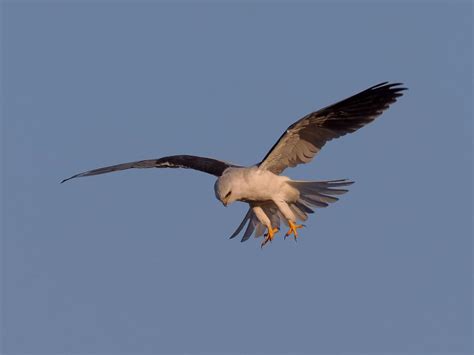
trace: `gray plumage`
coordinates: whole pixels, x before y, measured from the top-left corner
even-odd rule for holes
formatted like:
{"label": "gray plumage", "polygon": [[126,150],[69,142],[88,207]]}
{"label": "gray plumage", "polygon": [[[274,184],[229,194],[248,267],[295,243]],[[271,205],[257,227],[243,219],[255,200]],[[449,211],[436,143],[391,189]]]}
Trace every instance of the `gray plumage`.
{"label": "gray plumage", "polygon": [[245,167],[210,158],[187,155],[176,155],[109,166],[77,174],[61,181],[61,183],[74,178],[97,175],[134,168],[184,168],[198,170],[218,177],[214,187],[216,198],[226,205],[235,201],[241,201],[249,204],[249,209],[241,223],[230,238],[234,238],[244,230],[242,241],[248,240],[253,233],[257,237],[265,235],[264,244],[273,239],[274,230],[279,230],[282,222],[290,227],[289,233],[297,237],[296,229],[302,227],[295,224],[298,220],[305,221],[315,208],[323,208],[338,200],[338,196],[348,191],[343,188],[354,182],[346,180],[314,181],[295,181],[280,175],[286,168],[310,162],[328,141],[352,132],[371,122],[399,98],[405,89],[400,83],[389,84],[385,82],[374,86],[337,103],[309,114],[289,126],[261,162],[253,166]]}

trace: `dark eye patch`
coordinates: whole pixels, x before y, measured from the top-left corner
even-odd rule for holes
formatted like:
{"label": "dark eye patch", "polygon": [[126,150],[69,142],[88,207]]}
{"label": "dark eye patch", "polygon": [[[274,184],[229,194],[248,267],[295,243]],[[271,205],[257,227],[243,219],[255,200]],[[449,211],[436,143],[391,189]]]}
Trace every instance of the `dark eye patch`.
{"label": "dark eye patch", "polygon": [[230,191],[226,194],[225,198],[229,197],[231,193],[231,191]]}

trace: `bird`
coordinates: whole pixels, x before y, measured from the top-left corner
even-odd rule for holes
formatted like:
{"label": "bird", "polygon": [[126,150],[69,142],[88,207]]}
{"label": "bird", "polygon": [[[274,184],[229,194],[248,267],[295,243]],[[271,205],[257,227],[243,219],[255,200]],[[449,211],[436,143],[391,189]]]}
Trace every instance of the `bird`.
{"label": "bird", "polygon": [[189,155],[176,155],[119,164],[91,170],[74,175],[61,181],[62,183],[75,178],[97,175],[134,168],[178,168],[193,169],[216,176],[214,190],[216,198],[225,206],[237,201],[248,203],[248,211],[230,239],[239,235],[246,226],[241,241],[246,241],[254,234],[255,238],[263,237],[261,247],[272,241],[280,230],[282,222],[289,228],[283,239],[292,236],[296,242],[299,235],[298,230],[305,226],[302,222],[307,220],[308,214],[312,214],[316,208],[323,208],[338,200],[338,196],[348,192],[347,187],[354,182],[347,179],[313,181],[293,180],[281,174],[287,168],[310,162],[327,142],[353,132],[373,121],[401,97],[406,89],[403,83],[382,82],[336,103],[308,114],[289,126],[259,163],[249,166],[243,166],[212,158]]}

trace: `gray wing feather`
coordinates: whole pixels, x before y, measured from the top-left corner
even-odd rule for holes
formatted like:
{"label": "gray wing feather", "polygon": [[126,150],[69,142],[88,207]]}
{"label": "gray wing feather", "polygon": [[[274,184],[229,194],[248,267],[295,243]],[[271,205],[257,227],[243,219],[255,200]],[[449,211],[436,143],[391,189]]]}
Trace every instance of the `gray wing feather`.
{"label": "gray wing feather", "polygon": [[62,183],[71,179],[81,177],[97,175],[134,168],[181,168],[192,169],[218,176],[222,175],[223,171],[230,167],[236,166],[235,165],[222,161],[210,158],[187,155],[177,155],[173,156],[169,156],[156,159],[144,160],[126,163],[110,166],[100,168],[80,173],[63,180],[60,182]]}
{"label": "gray wing feather", "polygon": [[252,213],[251,217],[246,230],[241,240],[241,242],[243,242],[249,239],[255,229],[255,228],[257,225],[257,223],[259,223],[255,215],[255,214]]}
{"label": "gray wing feather", "polygon": [[241,231],[245,225],[246,223],[253,213],[251,208],[250,207],[244,218],[240,224],[234,232],[230,237],[229,239],[231,239],[237,236]]}
{"label": "gray wing feather", "polygon": [[264,235],[266,228],[267,227],[260,222],[258,222],[256,226],[254,237],[255,235],[255,239],[256,238],[261,236]]}
{"label": "gray wing feather", "polygon": [[[250,207],[241,223],[230,237],[231,239],[237,236],[243,229],[247,224],[247,227],[241,240],[243,242],[249,239],[252,234],[254,234],[256,238],[261,236],[265,233],[266,226],[261,223],[257,218],[253,212],[252,207]],[[264,209],[265,214],[270,218],[272,226],[280,229],[280,213],[274,204],[269,204],[260,206]],[[310,209],[307,206],[306,209]]]}
{"label": "gray wing feather", "polygon": [[400,97],[405,89],[401,83],[390,84],[386,82],[374,86],[344,100],[315,112],[309,114],[293,124],[286,130],[259,165],[261,169],[269,170],[276,174],[280,174],[286,168],[309,162],[329,140],[351,133],[371,122]]}

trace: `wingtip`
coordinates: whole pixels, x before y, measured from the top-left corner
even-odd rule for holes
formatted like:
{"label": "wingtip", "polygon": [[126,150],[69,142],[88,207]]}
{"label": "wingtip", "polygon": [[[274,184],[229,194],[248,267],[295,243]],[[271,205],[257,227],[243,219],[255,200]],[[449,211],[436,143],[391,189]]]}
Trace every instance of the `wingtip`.
{"label": "wingtip", "polygon": [[390,83],[387,81],[383,81],[385,82],[381,82],[377,84],[376,84],[369,88],[369,90],[378,88],[386,85]]}
{"label": "wingtip", "polygon": [[62,180],[60,183],[60,184],[64,184],[63,183],[76,177],[77,176],[73,176]]}
{"label": "wingtip", "polygon": [[391,83],[391,82],[386,81],[381,83],[380,83],[369,88],[367,91],[376,92],[380,92],[381,95],[389,95],[394,101],[390,103],[393,103],[397,98],[401,97],[408,88],[404,86],[405,85],[401,82],[395,82]]}
{"label": "wingtip", "polygon": [[384,88],[394,89],[399,90],[408,90],[406,89],[408,88],[404,87],[404,83],[400,82],[394,82],[384,81],[369,88],[369,90],[378,89],[383,87]]}
{"label": "wingtip", "polygon": [[389,84],[389,88],[393,90],[396,90],[397,92],[402,91],[408,90],[404,83],[400,82],[395,82],[397,83],[393,83]]}

